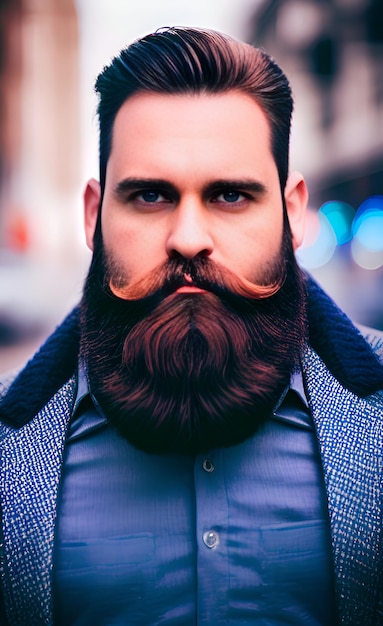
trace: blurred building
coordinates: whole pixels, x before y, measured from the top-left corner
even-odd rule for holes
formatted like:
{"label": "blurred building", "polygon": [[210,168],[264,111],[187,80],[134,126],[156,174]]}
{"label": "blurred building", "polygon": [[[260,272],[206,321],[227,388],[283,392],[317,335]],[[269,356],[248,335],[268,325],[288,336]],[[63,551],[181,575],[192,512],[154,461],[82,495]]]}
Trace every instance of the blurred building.
{"label": "blurred building", "polygon": [[[73,293],[73,267],[79,264],[83,244],[78,236],[80,215],[78,208],[82,179],[82,150],[80,128],[79,64],[78,59],[78,23],[74,0],[0,0],[0,346],[6,350],[14,344],[31,341],[30,352],[52,328],[72,304],[68,294]],[[0,352],[1,369],[8,368],[7,354]],[[77,282],[83,281],[81,271]]]}
{"label": "blurred building", "polygon": [[383,326],[383,203],[383,0],[265,0],[254,10],[247,37],[250,42],[266,48],[288,74],[296,100],[292,138],[292,166],[303,170],[309,184],[312,211],[308,221],[307,245],[300,253],[302,264],[317,274],[336,299],[361,323]]}
{"label": "blurred building", "polygon": [[[308,268],[355,321],[383,328],[383,150],[383,0],[213,0],[209,2],[181,3],[171,0],[145,0],[139,6],[129,2],[101,0],[0,0],[0,370],[8,369],[3,350],[31,339],[30,353],[79,298],[88,260],[83,239],[81,220],[81,195],[85,179],[97,168],[94,114],[95,102],[89,103],[95,77],[109,55],[132,38],[166,23],[198,23],[231,32],[271,51],[291,79],[296,103],[292,139],[292,166],[305,172],[312,196],[305,245],[299,253],[302,265]],[[240,23],[248,26],[248,33],[239,34]],[[84,174],[92,160],[92,171]]]}
{"label": "blurred building", "polygon": [[47,249],[67,252],[73,236],[73,200],[78,192],[81,170],[81,147],[79,125],[78,34],[76,11],[73,0],[0,0],[0,169],[0,246],[5,249],[41,256]]}

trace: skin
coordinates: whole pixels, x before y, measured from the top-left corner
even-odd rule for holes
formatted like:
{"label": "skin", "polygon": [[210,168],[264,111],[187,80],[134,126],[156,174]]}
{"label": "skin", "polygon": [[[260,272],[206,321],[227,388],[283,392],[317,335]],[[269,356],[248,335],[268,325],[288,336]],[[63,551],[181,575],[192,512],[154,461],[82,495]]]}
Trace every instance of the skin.
{"label": "skin", "polygon": [[[249,281],[261,282],[269,266],[280,252],[283,228],[283,208],[278,174],[271,149],[269,123],[261,108],[250,95],[234,90],[223,94],[171,95],[139,93],[128,99],[119,110],[114,123],[111,154],[107,165],[105,191],[102,206],[102,229],[105,252],[128,285],[138,281],[170,257],[177,254],[189,259],[199,255],[207,256]],[[306,185],[301,173],[290,173],[284,194],[295,250],[303,239],[305,212],[308,198]],[[84,196],[86,241],[89,248],[93,250],[93,238],[101,195],[99,183],[93,179],[88,182]],[[192,291],[197,289],[191,284],[181,289]],[[119,287],[111,285],[112,290],[120,296]]]}

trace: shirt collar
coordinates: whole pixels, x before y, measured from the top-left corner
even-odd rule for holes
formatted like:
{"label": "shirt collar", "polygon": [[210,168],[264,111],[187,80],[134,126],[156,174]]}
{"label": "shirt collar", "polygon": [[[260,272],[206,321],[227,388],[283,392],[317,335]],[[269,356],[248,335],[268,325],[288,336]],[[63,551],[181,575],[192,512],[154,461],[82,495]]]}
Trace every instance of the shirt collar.
{"label": "shirt collar", "polygon": [[76,413],[82,400],[89,394],[89,387],[85,369],[84,365],[80,361],[78,368],[78,381],[76,398],[72,414],[73,415]]}
{"label": "shirt collar", "polygon": [[307,408],[308,408],[308,402],[306,393],[304,387],[303,376],[301,366],[291,375],[290,384],[290,389],[296,393]]}
{"label": "shirt collar", "polygon": [[[71,422],[69,428],[67,440],[72,440],[82,436],[85,432],[87,433],[92,430],[100,428],[106,424],[107,420],[104,414],[100,409],[98,404],[90,391],[86,371],[84,364],[80,360],[78,368],[78,382],[76,398],[72,414]],[[92,410],[86,410],[90,407]]]}
{"label": "shirt collar", "polygon": [[273,417],[279,421],[293,425],[299,428],[303,428],[307,430],[313,430],[313,423],[304,386],[301,366],[291,375],[290,383],[283,392],[280,399],[273,412]]}
{"label": "shirt collar", "polygon": [[[84,364],[80,361],[78,371],[78,382],[77,393],[72,415],[72,421],[76,421],[76,435],[83,432],[89,428],[95,428],[107,423],[107,419],[101,410],[94,396],[90,393],[86,370]],[[308,417],[309,415],[309,408],[306,393],[304,389],[303,378],[301,366],[292,373],[289,386],[287,385],[275,407],[273,414],[277,419],[291,421],[292,417],[291,404],[294,397],[293,403],[298,401],[298,410],[293,411],[294,416],[293,421],[299,426],[307,427],[311,421]],[[81,427],[76,420],[85,413],[78,411],[85,401],[91,402],[96,410],[92,412],[92,418],[91,423],[86,419]],[[298,412],[299,418],[295,417]]]}

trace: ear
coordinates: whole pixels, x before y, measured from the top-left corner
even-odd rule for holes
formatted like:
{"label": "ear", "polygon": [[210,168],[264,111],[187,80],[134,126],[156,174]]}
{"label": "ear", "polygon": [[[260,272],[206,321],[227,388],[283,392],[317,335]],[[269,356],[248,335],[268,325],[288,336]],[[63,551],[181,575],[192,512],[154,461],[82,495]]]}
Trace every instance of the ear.
{"label": "ear", "polygon": [[305,218],[308,201],[308,190],[303,176],[298,172],[292,172],[288,177],[284,193],[288,217],[291,231],[294,251],[301,245],[303,240],[305,223]]}
{"label": "ear", "polygon": [[89,249],[93,251],[93,239],[97,221],[99,211],[101,195],[101,190],[99,182],[92,178],[88,182],[84,194],[84,222],[86,242]]}

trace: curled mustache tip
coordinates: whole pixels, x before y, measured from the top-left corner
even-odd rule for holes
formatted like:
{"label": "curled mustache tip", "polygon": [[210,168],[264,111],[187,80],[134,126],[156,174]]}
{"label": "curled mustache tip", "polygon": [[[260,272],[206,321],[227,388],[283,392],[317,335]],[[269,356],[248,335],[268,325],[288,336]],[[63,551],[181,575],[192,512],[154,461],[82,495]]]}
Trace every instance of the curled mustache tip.
{"label": "curled mustache tip", "polygon": [[110,271],[108,285],[113,294],[120,299],[133,301],[143,299],[160,292],[164,297],[170,295],[183,287],[194,287],[198,290],[208,291],[218,296],[231,295],[252,299],[264,299],[275,295],[279,290],[284,282],[285,277],[283,272],[275,272],[280,278],[272,280],[267,284],[259,284],[238,276],[226,268],[217,264],[209,259],[181,260],[170,259],[133,284],[118,286],[114,282]]}

